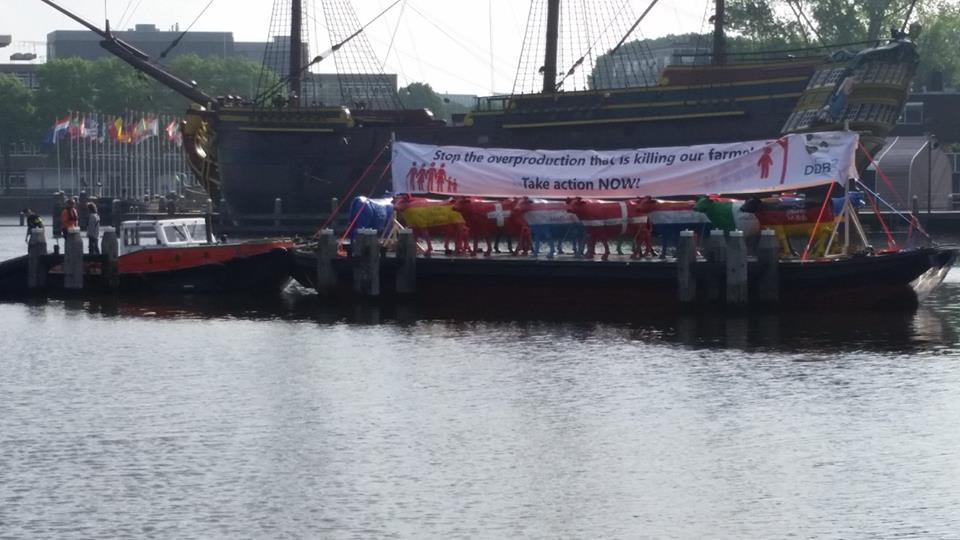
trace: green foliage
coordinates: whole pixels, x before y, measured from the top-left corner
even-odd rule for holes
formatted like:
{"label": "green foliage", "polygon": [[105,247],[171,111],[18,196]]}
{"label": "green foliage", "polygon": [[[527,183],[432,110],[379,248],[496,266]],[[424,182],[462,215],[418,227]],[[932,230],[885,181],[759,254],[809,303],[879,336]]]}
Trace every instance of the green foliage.
{"label": "green foliage", "polygon": [[41,66],[38,70],[40,88],[36,93],[35,100],[38,118],[41,123],[35,129],[42,130],[42,125],[49,125],[54,119],[76,110],[84,111],[93,110],[95,106],[96,90],[95,80],[93,76],[93,63],[79,58],[53,60]]}
{"label": "green foliage", "polygon": [[[245,58],[235,58],[203,57],[193,54],[177,56],[169,65],[169,70],[174,74],[187,81],[195,81],[199,87],[208,94],[213,96],[224,95],[242,96],[248,100],[256,97],[261,71],[261,64],[255,62]],[[267,70],[265,84],[259,85],[265,88],[273,85],[277,80],[277,75]]]}
{"label": "green foliage", "polygon": [[[110,114],[121,114],[129,110],[147,111],[168,114],[180,114],[191,105],[188,101],[172,90],[163,86],[116,58],[106,58],[90,61],[77,58],[52,60],[39,68],[40,89],[35,94],[36,115],[28,120],[30,136],[40,136],[55,118],[59,118],[71,111],[95,111]],[[169,71],[188,81],[194,81],[210,95],[240,95],[252,98],[261,75],[261,64],[242,58],[200,57],[196,55],[182,55],[170,62]],[[266,84],[272,84],[278,79],[274,73],[266,72]]]}
{"label": "green foliage", "polygon": [[920,22],[922,29],[917,42],[921,58],[921,62],[917,77],[918,84],[922,86],[928,84],[931,72],[936,71],[942,72],[944,83],[951,86],[960,86],[960,56],[956,55],[960,48],[960,5],[953,3],[944,2],[921,13]]}
{"label": "green foliage", "polygon": [[446,112],[443,100],[432,88],[428,83],[412,83],[407,86],[399,89],[399,97],[405,108],[411,109],[426,108],[433,112],[435,118],[443,118],[446,114]]}
{"label": "green foliage", "polygon": [[0,187],[6,187],[9,174],[9,157],[11,143],[18,142],[27,138],[31,133],[31,120],[34,114],[33,99],[32,92],[22,84],[20,80],[11,75],[0,74],[0,158],[2,162],[0,169]]}

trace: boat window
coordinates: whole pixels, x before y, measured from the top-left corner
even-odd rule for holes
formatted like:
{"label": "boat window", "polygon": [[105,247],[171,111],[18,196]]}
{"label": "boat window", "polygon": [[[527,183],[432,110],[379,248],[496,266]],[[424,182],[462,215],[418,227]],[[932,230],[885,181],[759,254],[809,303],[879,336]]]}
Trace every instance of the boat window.
{"label": "boat window", "polygon": [[163,227],[164,235],[168,243],[183,243],[189,241],[189,236],[183,225],[167,225]]}
{"label": "boat window", "polygon": [[196,242],[206,242],[206,226],[204,222],[198,222],[196,223],[189,223],[185,224],[185,228],[189,235],[190,239]]}

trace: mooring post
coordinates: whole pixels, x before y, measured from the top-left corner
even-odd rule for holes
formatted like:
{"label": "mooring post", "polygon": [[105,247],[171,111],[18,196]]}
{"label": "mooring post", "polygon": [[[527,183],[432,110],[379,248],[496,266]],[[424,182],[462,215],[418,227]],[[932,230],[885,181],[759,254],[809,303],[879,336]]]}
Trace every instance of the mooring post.
{"label": "mooring post", "polygon": [[123,219],[123,209],[122,201],[118,199],[113,199],[111,202],[111,223],[115,230],[119,230]]}
{"label": "mooring post", "polygon": [[380,253],[377,230],[364,228],[359,230],[354,240],[353,251],[353,271],[354,291],[362,296],[371,298],[379,296],[380,291],[379,278],[379,263]]}
{"label": "mooring post", "polygon": [[117,290],[119,286],[118,260],[119,244],[117,233],[113,227],[102,227],[101,252],[103,257],[102,270],[102,274],[105,283],[110,290]]}
{"label": "mooring post", "polygon": [[416,293],[416,261],[417,247],[416,240],[412,229],[403,229],[398,233],[396,255],[398,265],[396,277],[396,292],[400,295],[408,295]]}
{"label": "mooring post", "polygon": [[709,302],[718,304],[724,300],[724,289],[726,269],[726,239],[723,230],[717,229],[713,229],[706,240],[705,245],[706,256],[708,263],[708,269],[706,283],[706,297]]}
{"label": "mooring post", "polygon": [[678,298],[682,304],[693,303],[696,299],[696,278],[693,271],[693,266],[696,260],[696,248],[694,232],[690,230],[684,230],[680,232],[677,254]]}
{"label": "mooring post", "polygon": [[744,305],[748,302],[747,261],[747,253],[743,231],[736,230],[730,232],[727,241],[726,266],[726,303],[731,306]]}
{"label": "mooring post", "polygon": [[64,288],[70,290],[79,290],[83,288],[84,274],[83,253],[84,249],[82,236],[79,228],[73,227],[68,230],[65,240],[64,259],[63,267],[64,269]]}
{"label": "mooring post", "polygon": [[322,297],[327,297],[335,295],[337,291],[338,282],[337,275],[333,266],[333,262],[337,257],[337,240],[332,229],[323,229],[320,233],[317,254],[317,277],[315,288],[318,294]]}
{"label": "mooring post", "polygon": [[47,247],[44,229],[40,228],[31,230],[28,242],[28,273],[27,284],[29,290],[44,289],[46,286],[47,270],[44,259],[47,254]]}
{"label": "mooring post", "polygon": [[277,197],[274,201],[274,206],[273,210],[274,216],[274,227],[279,229],[281,225],[281,219],[282,213],[283,203],[281,198]]}
{"label": "mooring post", "polygon": [[775,303],[779,301],[779,244],[774,231],[769,229],[763,229],[758,244],[758,253],[759,273],[757,284],[757,298],[760,302]]}

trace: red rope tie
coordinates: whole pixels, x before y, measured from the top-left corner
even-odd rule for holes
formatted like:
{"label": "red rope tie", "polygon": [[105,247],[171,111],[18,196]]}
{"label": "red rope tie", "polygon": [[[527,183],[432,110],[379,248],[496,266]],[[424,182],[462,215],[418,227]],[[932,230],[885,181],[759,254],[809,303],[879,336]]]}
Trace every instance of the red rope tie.
{"label": "red rope tie", "polygon": [[[354,217],[344,233],[340,238],[338,242],[338,252],[341,251],[346,239],[356,224],[362,212],[358,212]],[[367,197],[372,197],[373,193],[377,188],[386,175],[387,172],[391,169],[392,159],[383,170],[376,183],[371,189]]]}
{"label": "red rope tie", "polygon": [[836,183],[832,182],[829,188],[823,204],[821,208],[816,222],[809,239],[806,247],[801,257],[801,261],[806,261],[817,231],[825,213],[826,208],[830,201],[830,197]]}
{"label": "red rope tie", "polygon": [[877,198],[872,196],[868,193],[865,192],[868,201],[869,201],[874,212],[877,217],[883,231],[887,239],[888,245],[888,249],[893,250],[897,250],[897,244],[891,232],[882,217],[877,202]]}

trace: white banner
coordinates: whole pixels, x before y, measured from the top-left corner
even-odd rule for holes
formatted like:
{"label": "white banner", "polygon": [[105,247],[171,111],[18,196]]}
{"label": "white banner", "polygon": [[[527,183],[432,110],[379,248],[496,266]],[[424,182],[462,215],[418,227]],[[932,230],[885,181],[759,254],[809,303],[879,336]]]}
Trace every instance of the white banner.
{"label": "white banner", "polygon": [[424,145],[397,141],[393,146],[392,177],[394,193],[505,197],[522,196],[556,198],[575,196],[602,198],[653,197],[786,191],[844,181],[856,176],[855,162],[858,134],[853,132],[822,132],[788,135],[774,140],[679,147],[603,151],[583,150],[533,150]]}

